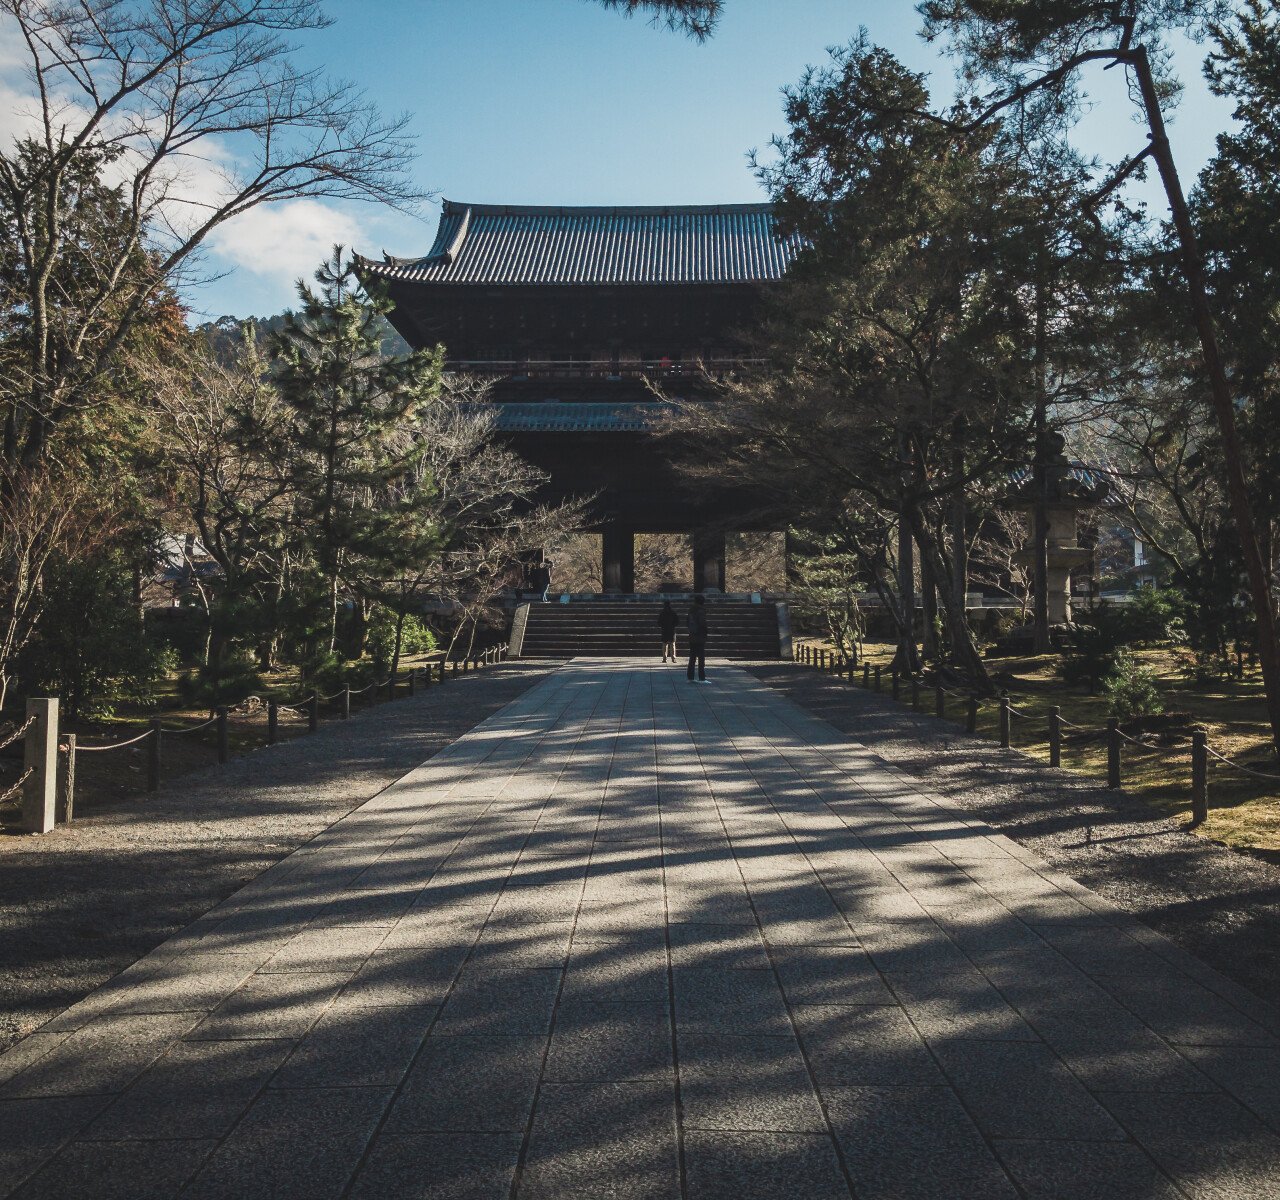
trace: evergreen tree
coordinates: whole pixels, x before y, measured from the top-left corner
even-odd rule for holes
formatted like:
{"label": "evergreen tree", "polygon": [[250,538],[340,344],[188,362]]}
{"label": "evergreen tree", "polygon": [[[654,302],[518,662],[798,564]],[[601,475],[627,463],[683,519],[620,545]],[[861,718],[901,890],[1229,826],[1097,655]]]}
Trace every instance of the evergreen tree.
{"label": "evergreen tree", "polygon": [[295,519],[298,538],[315,560],[327,594],[326,649],[335,650],[340,586],[354,555],[375,556],[402,540],[407,522],[414,527],[410,543],[420,542],[426,530],[421,513],[429,495],[430,481],[419,470],[427,446],[418,434],[425,409],[439,393],[443,362],[440,350],[421,350],[399,359],[382,355],[382,320],[393,305],[385,296],[365,294],[341,246],[336,246],[330,259],[314,274],[318,290],[299,281],[300,311],[288,316],[274,343],[275,381],[287,413],[290,481],[297,503]]}

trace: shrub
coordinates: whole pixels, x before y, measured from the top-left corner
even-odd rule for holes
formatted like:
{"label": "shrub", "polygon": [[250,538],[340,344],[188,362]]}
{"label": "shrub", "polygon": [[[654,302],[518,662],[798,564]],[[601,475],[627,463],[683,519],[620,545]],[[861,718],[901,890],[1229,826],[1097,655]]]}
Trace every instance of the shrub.
{"label": "shrub", "polygon": [[1185,640],[1184,617],[1186,602],[1182,594],[1174,589],[1141,586],[1118,611],[1124,640],[1128,644],[1147,645]]}
{"label": "shrub", "polygon": [[261,692],[263,686],[256,664],[248,656],[238,655],[224,662],[221,671],[216,673],[208,667],[202,667],[185,673],[179,680],[179,694],[186,703],[203,707],[237,704],[248,696]]}
{"label": "shrub", "polygon": [[1184,649],[1178,655],[1178,671],[1189,686],[1199,689],[1207,689],[1219,684],[1230,675],[1230,664],[1220,653],[1203,649],[1194,650]]}
{"label": "shrub", "polygon": [[[369,653],[375,662],[383,666],[390,664],[395,650],[396,614],[388,608],[378,607],[370,620],[366,645]],[[434,633],[417,617],[411,614],[405,617],[401,638],[401,656],[431,653],[437,646]]]}
{"label": "shrub", "polygon": [[1060,677],[1069,686],[1086,686],[1090,692],[1095,692],[1104,679],[1114,673],[1124,640],[1123,622],[1117,615],[1117,609],[1108,605],[1102,605],[1072,627],[1068,636],[1067,650],[1059,670]]}
{"label": "shrub", "polygon": [[121,700],[149,704],[155,685],[176,667],[176,658],[158,639],[148,638],[134,602],[131,574],[116,555],[106,555],[87,561],[59,564],[49,571],[46,581],[47,601],[33,640],[25,647],[17,666],[21,688],[31,694],[57,694],[68,718],[109,716]]}
{"label": "shrub", "polygon": [[1111,715],[1126,720],[1157,714],[1164,711],[1164,704],[1154,672],[1138,663],[1130,653],[1124,650],[1117,652],[1112,670],[1102,681],[1103,692],[1109,698]]}
{"label": "shrub", "polygon": [[146,630],[149,638],[161,645],[172,650],[177,661],[183,663],[199,661],[203,656],[209,633],[208,615],[202,608],[190,603],[185,603],[180,607],[149,610],[146,615]]}
{"label": "shrub", "polygon": [[313,688],[323,695],[331,695],[346,685],[357,691],[371,683],[383,673],[371,659],[348,663],[333,653],[327,652],[309,659],[302,669],[306,683],[303,689],[308,695]]}

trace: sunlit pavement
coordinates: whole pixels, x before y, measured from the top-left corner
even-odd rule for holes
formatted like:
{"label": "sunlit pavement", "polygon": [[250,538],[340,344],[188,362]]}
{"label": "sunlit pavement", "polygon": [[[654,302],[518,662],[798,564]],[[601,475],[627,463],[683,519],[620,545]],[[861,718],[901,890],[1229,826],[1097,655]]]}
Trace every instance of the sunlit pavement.
{"label": "sunlit pavement", "polygon": [[1280,1189],[1280,1015],[996,832],[933,801],[912,781],[742,672],[714,663],[705,686],[655,662],[580,660],[557,672],[0,1059],[0,1195],[55,1197],[661,1198],[1276,1197]]}

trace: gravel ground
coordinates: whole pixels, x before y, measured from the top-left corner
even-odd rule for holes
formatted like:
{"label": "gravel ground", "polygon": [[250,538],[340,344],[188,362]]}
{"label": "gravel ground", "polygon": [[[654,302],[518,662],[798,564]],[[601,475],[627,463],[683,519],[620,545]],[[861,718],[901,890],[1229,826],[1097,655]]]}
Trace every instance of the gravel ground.
{"label": "gravel ground", "polygon": [[559,664],[512,662],[352,716],[350,722],[325,722],[316,734],[233,760],[227,766],[183,775],[154,796],[137,796],[88,815],[48,836],[0,836],[0,1049],[23,1037],[149,951],[285,855],[362,803],[536,683]]}
{"label": "gravel ground", "polygon": [[754,675],[920,780],[933,794],[979,816],[1043,857],[1053,866],[1116,903],[1193,954],[1266,999],[1280,1003],[1280,868],[1184,832],[1185,817],[1170,819],[1157,814],[1141,800],[1101,788],[985,740],[972,738],[956,727],[815,671],[775,663],[750,667]]}

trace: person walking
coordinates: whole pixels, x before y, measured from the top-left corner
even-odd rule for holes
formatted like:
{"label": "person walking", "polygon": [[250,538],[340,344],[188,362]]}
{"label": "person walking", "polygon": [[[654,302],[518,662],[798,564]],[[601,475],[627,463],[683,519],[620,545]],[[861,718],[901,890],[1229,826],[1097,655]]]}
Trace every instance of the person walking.
{"label": "person walking", "polygon": [[668,654],[672,663],[677,662],[676,641],[676,631],[678,620],[678,615],[672,606],[670,600],[664,600],[658,619],[662,642],[662,660],[665,664],[668,660]]}
{"label": "person walking", "polygon": [[695,664],[697,668],[697,680],[705,683],[705,650],[708,633],[708,624],[704,596],[699,594],[694,596],[694,604],[688,613],[687,624],[689,647],[689,658],[687,672],[687,678],[689,682],[695,681]]}

